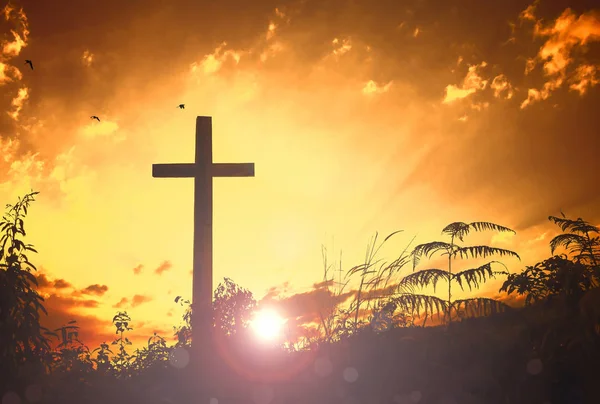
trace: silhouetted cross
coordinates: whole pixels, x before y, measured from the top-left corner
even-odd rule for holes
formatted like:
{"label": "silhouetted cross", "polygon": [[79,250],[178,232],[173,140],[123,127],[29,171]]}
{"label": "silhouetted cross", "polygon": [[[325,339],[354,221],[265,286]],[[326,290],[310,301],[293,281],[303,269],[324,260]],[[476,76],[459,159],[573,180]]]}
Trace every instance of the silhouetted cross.
{"label": "silhouetted cross", "polygon": [[[201,346],[206,347],[211,345],[212,312],[213,238],[212,228],[213,206],[213,177],[254,177],[254,163],[212,163],[212,132],[211,117],[197,116],[196,124],[195,163],[157,164],[152,164],[152,177],[157,178],[194,178],[194,227],[193,250],[192,331],[192,343],[193,353],[201,354]],[[205,355],[211,352],[203,351]],[[197,360],[192,354],[193,360]]]}

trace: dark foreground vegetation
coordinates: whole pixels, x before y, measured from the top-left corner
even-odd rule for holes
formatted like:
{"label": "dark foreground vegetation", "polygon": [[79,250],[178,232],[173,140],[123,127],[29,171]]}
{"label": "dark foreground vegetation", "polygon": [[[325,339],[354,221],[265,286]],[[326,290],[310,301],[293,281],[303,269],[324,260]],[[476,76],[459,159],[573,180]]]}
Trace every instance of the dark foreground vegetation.
{"label": "dark foreground vegetation", "polygon": [[[187,306],[182,325],[175,328],[177,343],[170,345],[159,335],[150,336],[146,347],[130,352],[129,338],[134,323],[125,311],[117,313],[113,319],[116,339],[91,350],[77,338],[78,326],[73,322],[53,331],[39,325],[45,311],[29,256],[36,251],[25,241],[24,217],[36,193],[31,193],[8,207],[0,227],[0,393],[2,404],[35,403],[204,403],[209,404],[242,403],[458,403],[600,403],[600,329],[600,248],[599,229],[580,219],[549,217],[563,232],[549,242],[551,257],[514,275],[507,272],[505,265],[490,258],[519,259],[517,253],[496,247],[463,245],[470,232],[513,232],[508,228],[487,222],[453,223],[442,229],[445,240],[405,248],[395,260],[386,263],[375,258],[381,245],[374,238],[364,263],[346,271],[346,281],[356,276],[360,287],[349,295],[351,304],[322,311],[318,327],[302,339],[274,346],[252,344],[248,329],[249,320],[256,303],[251,293],[226,278],[214,294],[214,352],[218,353],[212,365],[214,382],[204,387],[189,364],[191,305],[179,296],[174,303]],[[453,299],[453,289],[476,288],[489,278],[505,277],[501,292],[519,298],[523,304],[517,308],[490,298]],[[447,257],[447,269],[418,269],[423,258],[438,255]],[[452,270],[457,260],[490,260],[467,270]],[[443,299],[420,292],[425,286],[444,286]],[[325,261],[324,285],[332,285],[330,273],[335,269]],[[403,267],[409,266],[408,276],[398,274]],[[347,293],[340,287],[333,294]]]}

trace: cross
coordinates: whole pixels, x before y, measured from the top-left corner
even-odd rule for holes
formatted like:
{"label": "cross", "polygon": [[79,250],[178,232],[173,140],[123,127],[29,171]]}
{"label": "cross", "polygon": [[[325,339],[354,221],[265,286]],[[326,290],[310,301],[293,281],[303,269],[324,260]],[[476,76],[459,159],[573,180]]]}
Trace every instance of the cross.
{"label": "cross", "polygon": [[202,356],[211,354],[208,347],[211,343],[212,315],[213,236],[212,229],[213,207],[213,177],[254,177],[254,163],[212,163],[212,130],[211,117],[197,116],[196,121],[195,163],[157,164],[152,164],[152,177],[157,178],[194,178],[194,222],[193,255],[192,326],[192,360],[201,359],[203,363],[208,363],[208,359]]}

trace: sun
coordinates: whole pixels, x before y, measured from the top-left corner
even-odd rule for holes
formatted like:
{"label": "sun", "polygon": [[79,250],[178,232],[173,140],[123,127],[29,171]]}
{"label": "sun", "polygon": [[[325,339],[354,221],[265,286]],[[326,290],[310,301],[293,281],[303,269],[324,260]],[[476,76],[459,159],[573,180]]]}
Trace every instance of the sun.
{"label": "sun", "polygon": [[257,336],[262,339],[271,341],[277,339],[281,334],[282,328],[285,321],[278,313],[273,310],[265,309],[255,313],[254,318],[251,323],[252,328]]}

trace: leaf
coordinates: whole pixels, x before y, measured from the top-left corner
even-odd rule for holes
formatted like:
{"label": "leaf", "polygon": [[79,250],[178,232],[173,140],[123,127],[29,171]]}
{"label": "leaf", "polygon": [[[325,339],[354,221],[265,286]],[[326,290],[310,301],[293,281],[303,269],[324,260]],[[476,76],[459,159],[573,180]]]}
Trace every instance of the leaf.
{"label": "leaf", "polygon": [[469,231],[472,229],[479,232],[489,230],[501,232],[511,232],[516,234],[515,231],[509,228],[502,226],[489,222],[473,222],[468,224],[463,222],[454,222],[445,227],[442,231],[442,233],[459,239],[460,241],[464,241],[463,237],[469,234]]}
{"label": "leaf", "polygon": [[591,233],[600,233],[600,229],[581,219],[573,220],[555,217],[556,216],[549,216],[548,219],[553,222],[557,225],[564,231],[573,232],[582,234]]}
{"label": "leaf", "polygon": [[434,314],[440,315],[446,312],[448,305],[445,300],[432,296],[412,294],[402,294],[389,300],[405,312],[412,314],[420,315],[420,311],[425,311],[426,315],[430,316]]}
{"label": "leaf", "polygon": [[561,234],[554,237],[550,242],[551,253],[554,254],[557,248],[561,247],[561,246],[567,249],[573,244],[575,245],[574,249],[569,250],[569,252],[574,253],[582,250],[587,247],[588,241],[584,235],[572,234]]}
{"label": "leaf", "polygon": [[510,256],[517,257],[520,261],[520,258],[518,254],[512,251],[500,248],[485,246],[472,246],[460,247],[455,251],[462,259],[470,257],[475,258],[486,258],[491,255]]}
{"label": "leaf", "polygon": [[452,237],[457,238],[461,241],[463,241],[463,237],[469,233],[470,226],[466,223],[460,222],[455,222],[448,225],[442,230],[442,234],[450,235]]}
{"label": "leaf", "polygon": [[393,232],[387,236],[384,240],[384,242],[385,242],[393,236],[398,233],[403,232],[403,230],[398,230],[394,232]]}
{"label": "leaf", "polygon": [[492,261],[476,268],[461,271],[454,274],[454,278],[460,286],[462,290],[464,290],[463,281],[466,282],[470,290],[472,290],[472,287],[479,287],[481,283],[485,282],[489,278],[493,278],[494,276],[491,266],[492,263],[503,264],[497,261]]}
{"label": "leaf", "polygon": [[413,259],[413,270],[416,268],[422,255],[426,255],[429,259],[430,257],[437,252],[442,251],[446,252],[441,255],[445,255],[451,252],[454,247],[450,244],[445,242],[435,241],[428,243],[422,244],[415,246],[412,253]]}
{"label": "leaf", "polygon": [[463,307],[468,317],[480,317],[492,315],[512,309],[512,308],[504,303],[494,299],[478,297],[479,298],[465,299],[457,300],[453,302],[454,308],[458,311]]}
{"label": "leaf", "polygon": [[405,276],[398,284],[398,290],[404,292],[403,288],[406,288],[406,292],[413,292],[415,287],[425,287],[432,283],[435,292],[437,284],[440,279],[447,281],[450,279],[450,275],[448,271],[440,269],[424,269]]}

